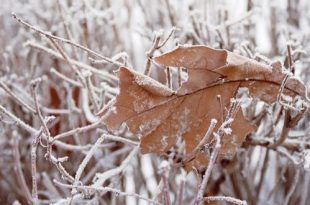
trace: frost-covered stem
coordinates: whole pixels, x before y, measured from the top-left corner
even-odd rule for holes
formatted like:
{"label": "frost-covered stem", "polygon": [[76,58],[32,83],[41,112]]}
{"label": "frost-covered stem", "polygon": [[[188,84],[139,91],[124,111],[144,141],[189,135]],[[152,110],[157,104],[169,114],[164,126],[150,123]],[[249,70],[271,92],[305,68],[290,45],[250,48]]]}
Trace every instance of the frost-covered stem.
{"label": "frost-covered stem", "polygon": [[15,165],[14,170],[17,176],[17,180],[23,191],[23,193],[28,202],[29,203],[31,203],[33,201],[32,196],[26,182],[25,177],[23,173],[21,164],[20,159],[19,145],[19,141],[18,137],[14,131],[13,134],[13,149],[12,151]]}
{"label": "frost-covered stem", "polygon": [[159,49],[163,47],[168,41],[170,39],[177,29],[177,28],[173,26],[165,40],[157,47],[155,48],[158,49]]}
{"label": "frost-covered stem", "polygon": [[260,172],[261,173],[260,176],[259,182],[257,186],[256,193],[256,199],[255,201],[259,202],[259,197],[261,190],[267,171],[269,159],[269,149],[266,149],[264,159],[262,168]]}
{"label": "frost-covered stem", "polygon": [[38,144],[41,136],[43,132],[42,126],[38,134],[34,136],[34,139],[32,140],[31,149],[31,165],[32,183],[32,193],[33,203],[36,205],[38,204],[38,194],[37,181],[36,177],[37,173],[37,169],[36,164],[37,155],[36,153]]}
{"label": "frost-covered stem", "polygon": [[180,88],[182,84],[182,68],[178,67],[177,70],[177,74],[178,84],[179,89]]}
{"label": "frost-covered stem", "polygon": [[195,200],[195,205],[202,205],[203,203],[203,195],[210,177],[210,176],[218,155],[221,148],[221,139],[224,135],[225,134],[231,134],[226,130],[229,129],[234,119],[234,115],[236,114],[238,110],[240,105],[239,102],[232,98],[231,103],[228,112],[228,113],[225,120],[220,127],[217,132],[213,134],[215,138],[216,142],[212,153],[211,154],[207,169],[206,170],[204,174],[203,179],[202,181]]}
{"label": "frost-covered stem", "polygon": [[[283,147],[289,150],[293,151],[297,151],[301,149],[310,149],[310,143],[306,141],[304,141],[293,139],[287,138],[283,144],[281,144],[281,147]],[[271,139],[269,138],[262,138],[256,139],[258,138],[249,137],[245,143],[244,144],[244,145],[259,146],[269,147],[270,149],[269,145],[273,143]]]}
{"label": "frost-covered stem", "polygon": [[14,18],[23,25],[30,29],[35,31],[49,38],[51,38],[57,40],[61,42],[66,43],[81,49],[93,55],[103,59],[110,63],[115,65],[118,66],[122,66],[122,64],[107,57],[103,56],[100,54],[86,47],[74,42],[70,40],[66,39],[56,36],[53,35],[38,28],[37,28],[21,19],[22,18],[17,17],[16,14],[12,13],[13,18]]}
{"label": "frost-covered stem", "polygon": [[78,78],[82,84],[83,86],[84,88],[85,86],[85,80],[82,74],[78,68],[72,63],[71,63],[70,59],[63,49],[54,39],[47,36],[46,37],[50,40],[52,44],[58,51],[65,60],[71,69],[77,74]]}
{"label": "frost-covered stem", "polygon": [[100,173],[96,174],[96,176],[97,180],[93,183],[92,187],[97,188],[103,185],[105,181],[111,177],[116,175],[122,172],[124,168],[128,165],[133,157],[138,153],[139,148],[138,146],[134,148],[127,157],[121,164],[121,165],[113,169],[111,169],[103,173]]}
{"label": "frost-covered stem", "polygon": [[290,110],[285,110],[284,113],[285,111],[284,118],[284,122],[281,133],[280,137],[272,144],[268,147],[272,148],[276,148],[276,147],[281,145],[282,144],[283,144],[287,137],[290,130],[290,126],[289,125],[291,116],[290,112],[291,114]]}
{"label": "frost-covered stem", "polygon": [[57,69],[51,68],[50,71],[50,73],[54,74],[61,79],[69,83],[70,84],[74,85],[72,86],[83,87],[82,84],[74,80],[69,78],[56,70]]}
{"label": "frost-covered stem", "polygon": [[77,185],[79,182],[82,174],[84,170],[91,158],[94,154],[99,145],[103,142],[105,138],[104,135],[101,135],[101,136],[92,147],[88,152],[83,160],[80,164],[76,173],[74,180],[74,185]]}
{"label": "frost-covered stem", "polygon": [[86,87],[89,94],[89,96],[90,100],[94,107],[95,112],[96,114],[99,110],[99,106],[96,98],[95,90],[94,92],[94,87],[91,81],[91,75],[90,75],[86,77]]}
{"label": "frost-covered stem", "polygon": [[37,79],[36,79],[31,82],[32,92],[33,97],[36,111],[37,114],[40,122],[43,128],[43,130],[47,137],[46,142],[46,147],[47,151],[46,156],[48,160],[50,157],[51,150],[50,141],[51,136],[50,133],[49,128],[48,128],[46,123],[45,122],[40,109],[39,106],[37,95],[37,91],[38,83],[42,80],[39,78]]}
{"label": "frost-covered stem", "polygon": [[158,172],[162,179],[163,183],[163,190],[162,190],[164,198],[164,203],[165,205],[169,205],[171,204],[170,200],[170,196],[169,181],[170,164],[167,160],[163,160],[159,166],[159,168]]}
{"label": "frost-covered stem", "polygon": [[290,43],[288,43],[287,46],[287,60],[289,69],[293,74],[295,73],[295,69],[293,65],[292,54],[292,49]]}
{"label": "frost-covered stem", "polygon": [[[123,63],[124,65],[122,66],[126,66],[127,63],[126,60],[128,56],[129,55],[125,52],[120,52],[116,54],[110,59],[115,60],[124,59],[124,63]],[[89,58],[89,59],[91,63],[91,64],[95,65],[97,64],[101,65],[99,64],[104,64],[108,63],[108,62],[104,60],[100,60],[94,59],[90,57]]]}
{"label": "frost-covered stem", "polygon": [[[82,62],[71,59],[69,59],[70,62],[75,65],[86,70],[88,70],[94,73],[103,78],[107,81],[113,83],[114,83],[118,80],[117,79],[114,75],[107,73],[109,72],[99,70],[93,67]],[[23,45],[28,46],[29,46],[40,50],[45,52],[50,55],[58,59],[65,61],[65,59],[58,53],[51,49],[41,45],[37,43],[28,41]]]}
{"label": "frost-covered stem", "polygon": [[301,197],[300,201],[300,205],[306,205],[306,203],[308,196],[309,190],[309,186],[310,172],[307,170],[305,170],[304,175],[302,190],[302,192],[300,196]]}
{"label": "frost-covered stem", "polygon": [[117,189],[109,187],[99,187],[87,186],[83,186],[67,184],[62,183],[54,179],[54,183],[58,186],[64,187],[72,189],[73,188],[75,188],[79,190],[101,192],[105,193],[107,192],[111,192],[118,195],[119,196],[129,196],[136,197],[136,198],[144,200],[150,203],[151,204],[155,204],[159,205],[162,204],[158,202],[144,197],[140,195],[135,193],[131,193],[123,192]]}
{"label": "frost-covered stem", "polygon": [[170,88],[172,88],[171,73],[170,67],[167,66],[166,69],[166,78],[167,86]]}
{"label": "frost-covered stem", "polygon": [[153,56],[155,52],[159,46],[160,41],[162,34],[159,32],[155,32],[155,37],[154,37],[152,46],[148,52],[146,54],[146,58],[147,58],[145,63],[144,70],[144,74],[146,75],[150,75],[151,69],[150,71],[151,67],[151,63]]}
{"label": "frost-covered stem", "polygon": [[263,61],[269,65],[273,64],[272,63],[272,60],[265,56],[259,53],[255,53],[254,55],[254,59],[258,60],[262,60]]}
{"label": "frost-covered stem", "polygon": [[292,195],[293,195],[294,192],[298,183],[300,175],[300,169],[298,166],[294,177],[294,178],[293,182],[287,194],[284,202],[283,205],[288,205]]}
{"label": "frost-covered stem", "polygon": [[203,195],[210,177],[211,175],[212,170],[221,147],[221,136],[216,133],[214,133],[214,135],[216,139],[216,143],[214,149],[212,153],[209,161],[208,166],[204,174],[203,179],[199,188],[197,196],[195,200],[195,204],[198,205],[202,205],[203,203]]}
{"label": "frost-covered stem", "polygon": [[2,90],[5,90],[9,96],[10,96],[18,103],[22,106],[26,108],[31,111],[31,112],[36,113],[36,110],[29,105],[20,98],[15,94],[14,94],[12,90],[7,87],[4,82],[0,81],[0,87],[4,89]]}
{"label": "frost-covered stem", "polygon": [[185,176],[183,177],[182,178],[180,182],[178,193],[176,201],[176,205],[183,205],[183,197],[184,191],[186,180]]}
{"label": "frost-covered stem", "polygon": [[105,137],[106,140],[110,140],[124,143],[125,144],[136,146],[140,145],[138,144],[140,143],[126,138],[124,137],[117,136],[109,134],[106,134],[106,131],[102,130],[99,130],[99,132],[104,133]]}
{"label": "frost-covered stem", "polygon": [[[65,20],[64,14],[64,10],[60,2],[60,0],[57,0],[56,3],[57,8],[60,14],[61,19],[64,27],[65,33],[67,37],[70,41],[73,41],[73,36],[71,32],[67,22]],[[78,58],[77,52],[74,46],[72,49],[72,50],[74,58]]]}
{"label": "frost-covered stem", "polygon": [[223,201],[238,205],[247,205],[247,202],[246,201],[242,201],[242,200],[231,197],[223,196],[212,196],[208,197],[205,197],[204,199],[207,203],[211,201]]}
{"label": "frost-covered stem", "polygon": [[193,150],[184,160],[185,161],[189,160],[197,154],[207,142],[215,127],[217,123],[217,120],[216,119],[212,119],[209,127],[206,133],[199,143],[198,144]]}
{"label": "frost-covered stem", "polygon": [[16,116],[10,112],[4,107],[1,104],[0,106],[0,111],[2,112],[15,122],[17,124],[23,128],[27,131],[32,134],[34,134],[38,131],[37,130],[26,123]]}
{"label": "frost-covered stem", "polygon": [[59,134],[54,137],[52,142],[54,142],[61,139],[71,136],[76,134],[83,133],[93,130],[100,127],[101,125],[101,121],[97,121],[93,123],[82,127],[78,127],[76,128],[63,133]]}
{"label": "frost-covered stem", "polygon": [[256,12],[258,11],[253,9],[244,14],[244,16],[242,16],[238,19],[234,20],[229,20],[229,19],[227,20],[223,23],[218,26],[219,27],[223,26],[226,27],[231,27],[242,22],[243,21],[247,20],[248,19],[256,13],[258,13]]}
{"label": "frost-covered stem", "polygon": [[71,183],[75,182],[74,181],[74,178],[70,175],[62,165],[61,163],[67,161],[68,159],[68,157],[58,158],[56,158],[52,155],[50,155],[50,160],[56,167],[62,176],[63,179]]}

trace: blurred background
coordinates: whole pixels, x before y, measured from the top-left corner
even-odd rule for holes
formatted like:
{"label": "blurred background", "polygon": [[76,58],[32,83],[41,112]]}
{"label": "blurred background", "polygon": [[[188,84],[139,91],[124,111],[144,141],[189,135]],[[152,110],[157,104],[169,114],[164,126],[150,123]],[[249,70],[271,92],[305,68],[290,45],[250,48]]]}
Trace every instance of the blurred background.
{"label": "blurred background", "polygon": [[[172,49],[177,45],[205,45],[215,48],[223,48],[267,64],[279,61],[287,68],[287,45],[291,46],[295,70],[295,77],[301,79],[307,86],[309,82],[310,22],[310,0],[159,0],[155,1],[139,0],[52,0],[48,1],[34,0],[0,0],[0,177],[0,204],[32,204],[32,172],[34,143],[38,144],[36,152],[38,198],[40,204],[132,204],[149,204],[144,200],[127,196],[123,197],[105,192],[75,195],[71,191],[71,187],[60,186],[54,183],[53,179],[64,182],[64,174],[59,170],[62,165],[69,175],[74,177],[84,158],[102,133],[107,131],[95,114],[118,94],[117,78],[114,72],[120,64],[128,66],[144,73],[147,55],[157,35],[163,40],[169,37],[166,44],[154,52],[155,56]],[[274,150],[259,146],[244,145],[233,160],[227,164],[219,164],[216,168],[206,194],[231,196],[246,201],[250,204],[308,204],[309,198],[309,158],[308,148],[309,128],[309,116],[307,112],[297,127],[291,130],[289,136],[295,144]],[[129,193],[136,193],[154,200],[161,197],[161,193],[158,189],[161,179],[157,171],[162,158],[150,154],[144,155],[138,154],[133,157],[130,164],[102,184]],[[84,169],[81,178],[82,185],[95,185],[99,173],[119,167],[133,149],[131,144],[108,139],[96,150]],[[257,131],[251,136],[272,139],[279,134],[279,129],[283,124],[283,115],[279,104],[269,106],[253,100],[244,111],[257,125]],[[181,169],[175,169],[170,171],[171,202],[176,205],[180,186],[184,187],[183,204],[193,203],[200,178],[195,172],[187,173]],[[51,163],[44,158],[46,142],[34,142],[35,137],[42,128],[39,118],[32,112],[36,99],[48,124],[51,136],[60,139],[51,147],[55,157],[68,157],[67,161]],[[12,17],[12,11],[19,18],[43,31],[79,44],[97,53],[95,54],[59,41],[60,49],[48,38],[20,23]],[[149,76],[166,84],[165,71],[152,63]],[[113,135],[123,136],[134,141],[138,141],[137,137],[129,133],[125,127]],[[37,99],[33,98],[31,85],[32,79],[41,78],[37,93]],[[84,87],[77,73],[72,71],[73,64],[88,84]],[[110,63],[104,58],[100,58],[97,54],[111,59]],[[55,119],[46,118],[54,115]],[[177,74],[173,70],[172,77]]]}

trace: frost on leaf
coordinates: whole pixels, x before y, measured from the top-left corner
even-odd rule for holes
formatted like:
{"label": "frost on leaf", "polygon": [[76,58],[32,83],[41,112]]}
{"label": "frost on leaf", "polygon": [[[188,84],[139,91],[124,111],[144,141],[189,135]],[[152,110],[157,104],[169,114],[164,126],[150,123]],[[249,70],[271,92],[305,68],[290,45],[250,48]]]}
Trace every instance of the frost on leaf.
{"label": "frost on leaf", "polygon": [[[190,153],[196,147],[207,131],[212,119],[216,119],[218,123],[215,130],[217,130],[225,116],[230,103],[230,99],[235,97],[239,88],[248,88],[250,95],[271,104],[276,101],[282,82],[286,75],[279,69],[274,69],[269,66],[225,50],[217,50],[202,46],[180,47],[155,58],[156,63],[166,66],[188,68],[188,79],[176,92],[149,77],[128,68],[122,67],[118,69],[120,93],[109,109],[104,109],[100,114],[107,127],[112,130],[117,129],[122,123],[126,123],[131,131],[141,137],[141,149],[143,153],[153,152],[161,155],[172,148],[180,136],[185,142],[185,152]],[[229,131],[222,137],[222,147],[218,157],[219,160],[232,158],[237,149],[241,145],[245,138],[254,128],[244,117],[241,110],[239,109]],[[289,96],[305,96],[305,86],[295,78],[288,78],[282,93]],[[202,168],[207,166],[210,153],[202,151],[196,155],[194,159],[184,164],[189,168]],[[221,95],[221,104],[217,97]]]}

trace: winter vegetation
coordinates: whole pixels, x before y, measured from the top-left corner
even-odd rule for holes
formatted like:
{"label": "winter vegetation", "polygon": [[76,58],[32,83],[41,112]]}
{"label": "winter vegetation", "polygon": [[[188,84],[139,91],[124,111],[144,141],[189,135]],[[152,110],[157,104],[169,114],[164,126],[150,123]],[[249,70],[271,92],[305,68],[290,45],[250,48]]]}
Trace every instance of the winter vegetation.
{"label": "winter vegetation", "polygon": [[132,204],[194,205],[211,204],[264,205],[307,205],[309,200],[310,160],[309,100],[307,90],[309,78],[310,53],[310,2],[306,0],[153,0],[52,0],[48,1],[32,0],[1,1],[0,10],[0,204],[56,204],[101,204],[105,205]]}

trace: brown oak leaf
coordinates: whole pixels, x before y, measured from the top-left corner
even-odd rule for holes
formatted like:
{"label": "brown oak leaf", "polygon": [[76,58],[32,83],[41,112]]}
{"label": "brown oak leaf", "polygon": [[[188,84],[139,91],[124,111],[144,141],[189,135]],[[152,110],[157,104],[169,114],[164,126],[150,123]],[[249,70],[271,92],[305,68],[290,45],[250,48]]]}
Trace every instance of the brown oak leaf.
{"label": "brown oak leaf", "polygon": [[[118,69],[120,93],[109,107],[99,112],[108,129],[115,130],[123,123],[127,124],[132,133],[140,136],[142,153],[152,153],[163,154],[174,146],[178,138],[185,140],[185,153],[190,153],[202,139],[208,129],[212,119],[216,119],[218,123],[215,131],[219,127],[232,98],[236,97],[238,89],[243,87],[248,88],[250,95],[271,104],[276,101],[282,83],[286,75],[280,68],[273,68],[269,66],[225,50],[218,50],[203,46],[180,46],[173,50],[155,58],[155,62],[164,66],[179,67],[188,69],[188,80],[176,91],[172,90],[153,79],[128,68],[122,67]],[[223,135],[222,146],[218,159],[231,159],[247,135],[255,128],[243,116],[241,109],[239,109],[231,126],[232,133]],[[284,87],[283,93],[290,96],[305,96],[306,90],[304,85],[298,80],[294,78],[288,78]],[[195,167],[198,169],[206,167],[209,159],[209,153],[202,151],[195,156],[194,160],[186,163],[187,168]],[[221,104],[217,97],[221,95]]]}

